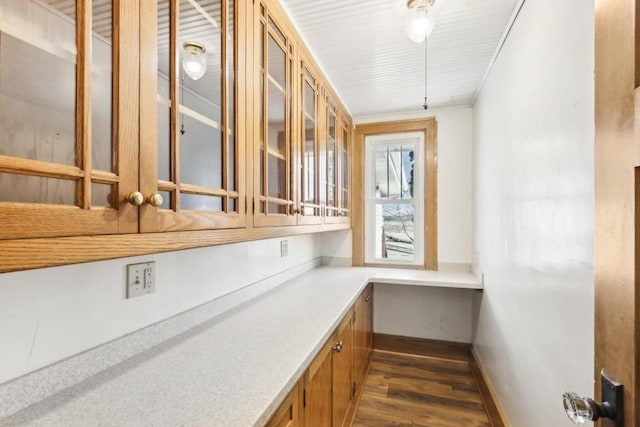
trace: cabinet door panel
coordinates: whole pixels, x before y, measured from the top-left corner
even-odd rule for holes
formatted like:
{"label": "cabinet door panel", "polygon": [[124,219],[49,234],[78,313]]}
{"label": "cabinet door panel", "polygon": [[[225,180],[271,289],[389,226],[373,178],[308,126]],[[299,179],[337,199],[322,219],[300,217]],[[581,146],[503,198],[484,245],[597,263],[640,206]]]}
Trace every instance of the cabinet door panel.
{"label": "cabinet door panel", "polygon": [[326,427],[332,425],[332,382],[333,378],[332,371],[332,360],[333,344],[331,339],[311,364],[307,372],[305,379],[305,397],[304,420],[305,426],[310,427]]}
{"label": "cabinet door panel", "polygon": [[339,327],[335,345],[333,352],[333,426],[338,427],[342,427],[345,423],[353,402],[352,363],[353,340],[352,333],[352,317],[348,316]]}
{"label": "cabinet door panel", "polygon": [[141,187],[145,197],[157,193],[169,197],[157,208],[146,202],[141,208],[141,232],[227,228],[243,227],[245,223],[244,206],[244,173],[240,173],[244,157],[237,131],[237,98],[238,88],[236,74],[239,60],[245,57],[236,54],[239,27],[237,17],[245,7],[230,0],[142,0],[143,16],[141,42],[142,49],[141,70],[142,80]]}
{"label": "cabinet door panel", "polygon": [[297,427],[302,425],[300,405],[301,406],[301,384],[296,384],[292,390],[287,396],[284,401],[276,411],[270,420],[266,425],[268,427]]}
{"label": "cabinet door panel", "polygon": [[0,33],[0,135],[0,239],[105,234],[137,231],[137,209],[122,202],[125,195],[137,188],[138,76],[137,30],[139,9],[135,2],[113,2],[109,0],[95,0],[27,2],[18,0],[0,2],[0,14],[5,18]]}

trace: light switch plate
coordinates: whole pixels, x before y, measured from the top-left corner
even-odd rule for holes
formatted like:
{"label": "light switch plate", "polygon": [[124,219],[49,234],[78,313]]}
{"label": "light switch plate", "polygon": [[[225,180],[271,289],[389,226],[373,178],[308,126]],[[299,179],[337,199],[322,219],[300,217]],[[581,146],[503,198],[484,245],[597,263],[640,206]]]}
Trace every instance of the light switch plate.
{"label": "light switch plate", "polygon": [[127,265],[127,299],[156,292],[155,291],[155,261],[143,263]]}
{"label": "light switch plate", "polygon": [[281,250],[281,257],[285,257],[288,256],[288,240],[283,240],[280,242]]}

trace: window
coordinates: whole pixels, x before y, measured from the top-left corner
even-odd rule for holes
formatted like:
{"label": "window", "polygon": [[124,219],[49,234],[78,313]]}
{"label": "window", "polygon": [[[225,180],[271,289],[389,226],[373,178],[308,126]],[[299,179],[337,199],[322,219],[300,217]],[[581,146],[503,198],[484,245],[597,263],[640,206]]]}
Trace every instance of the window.
{"label": "window", "polygon": [[372,263],[424,265],[424,240],[420,231],[424,228],[422,222],[424,207],[424,198],[420,196],[423,192],[424,172],[421,162],[416,160],[423,158],[424,144],[424,134],[417,132],[371,136],[365,137],[365,263]]}
{"label": "window", "polygon": [[353,266],[369,265],[437,270],[437,122],[434,117],[418,119],[360,124],[355,127],[353,154],[352,192]]}

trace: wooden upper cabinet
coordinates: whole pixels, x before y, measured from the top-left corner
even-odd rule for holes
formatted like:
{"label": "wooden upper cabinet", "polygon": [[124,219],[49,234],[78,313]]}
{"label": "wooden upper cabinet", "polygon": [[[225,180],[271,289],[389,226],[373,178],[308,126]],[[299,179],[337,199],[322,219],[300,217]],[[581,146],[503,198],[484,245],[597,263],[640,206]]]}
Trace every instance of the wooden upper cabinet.
{"label": "wooden upper cabinet", "polygon": [[101,0],[49,0],[43,1],[3,0],[0,5],[3,24],[0,36],[0,239],[67,236],[138,232],[137,208],[120,202],[127,193],[137,188],[138,80],[138,10],[136,2]]}
{"label": "wooden upper cabinet", "polygon": [[285,19],[281,9],[272,7],[276,2],[256,1],[254,5],[254,37],[253,41],[254,53],[253,59],[254,83],[254,166],[253,170],[254,188],[254,226],[297,225],[295,202],[295,146],[294,139],[297,127],[295,117],[294,89],[296,44],[294,38],[281,21]]}
{"label": "wooden upper cabinet", "polygon": [[308,59],[302,57],[299,70],[300,84],[300,107],[299,111],[300,129],[299,160],[297,164],[299,172],[299,206],[297,210],[300,224],[320,224],[322,220],[321,194],[320,189],[321,165],[321,150],[320,145],[322,118],[321,113],[319,72],[313,67]]}
{"label": "wooden upper cabinet", "polygon": [[[140,189],[146,201],[141,207],[140,231],[146,232],[244,227],[245,223],[245,173],[244,126],[238,125],[245,122],[244,87],[238,84],[244,77],[245,49],[238,49],[244,42],[246,19],[238,19],[245,14],[245,3],[231,0],[141,0],[140,74],[141,78]],[[155,206],[150,197],[156,195]]]}

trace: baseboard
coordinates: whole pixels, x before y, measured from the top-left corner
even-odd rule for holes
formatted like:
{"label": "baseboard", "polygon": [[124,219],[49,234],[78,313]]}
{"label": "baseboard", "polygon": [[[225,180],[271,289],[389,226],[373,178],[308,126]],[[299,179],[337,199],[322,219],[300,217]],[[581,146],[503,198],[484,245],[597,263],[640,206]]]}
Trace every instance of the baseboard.
{"label": "baseboard", "polygon": [[470,369],[477,384],[490,422],[492,427],[509,427],[509,425],[502,409],[497,399],[492,386],[473,348],[471,348],[469,362]]}
{"label": "baseboard", "polygon": [[407,354],[418,355],[427,357],[451,360],[465,362],[469,361],[471,344],[463,343],[411,337],[374,333],[374,349],[376,350]]}

